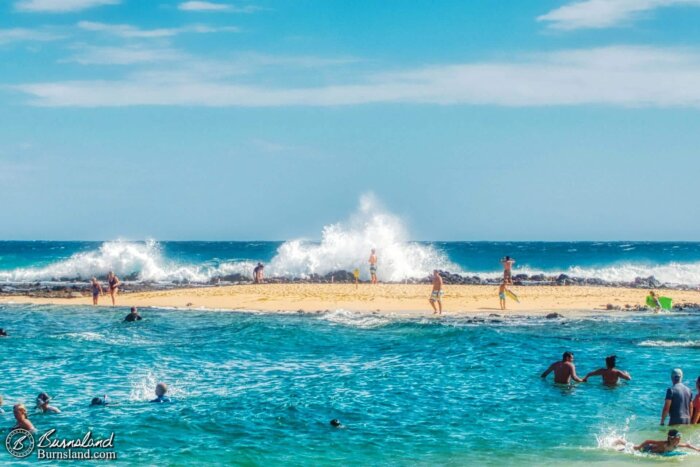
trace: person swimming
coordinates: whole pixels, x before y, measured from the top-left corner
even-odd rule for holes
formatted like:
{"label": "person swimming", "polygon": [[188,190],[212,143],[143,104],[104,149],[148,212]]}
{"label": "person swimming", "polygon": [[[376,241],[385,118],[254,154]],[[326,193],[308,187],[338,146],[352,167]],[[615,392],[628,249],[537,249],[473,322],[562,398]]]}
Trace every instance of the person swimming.
{"label": "person swimming", "polygon": [[560,384],[570,384],[571,379],[577,382],[583,382],[583,380],[577,376],[574,363],[573,365],[574,355],[572,352],[567,351],[563,353],[562,360],[551,364],[546,371],[541,374],[541,378],[546,378],[549,373],[553,371],[555,375],[554,382]]}
{"label": "person swimming", "polygon": [[[700,452],[700,449],[688,443],[681,443],[681,434],[678,430],[672,429],[668,431],[667,438],[665,441],[650,440],[646,440],[640,444],[632,447],[634,450],[646,453],[657,454],[663,454],[675,451],[678,448],[685,448]],[[614,444],[618,446],[626,446],[627,444],[624,439],[618,439]]]}
{"label": "person swimming", "polygon": [[5,328],[0,328],[0,337],[6,337],[8,336],[7,332],[3,329]]}
{"label": "person swimming", "polygon": [[332,427],[337,428],[344,428],[344,425],[337,419],[331,419],[329,423]]}
{"label": "person swimming", "polygon": [[32,432],[36,432],[36,429],[28,417],[27,410],[24,404],[19,403],[13,406],[13,414],[17,423],[12,427],[12,430],[20,428]]}
{"label": "person swimming", "polygon": [[45,392],[41,392],[36,399],[36,409],[43,413],[60,413],[61,411],[56,407],[49,405],[51,399],[49,395]]}
{"label": "person swimming", "polygon": [[157,383],[155,390],[156,398],[149,402],[156,403],[167,403],[172,402],[170,398],[166,395],[168,390],[168,386],[164,383]]}
{"label": "person swimming", "polygon": [[142,320],[142,318],[138,311],[136,307],[131,307],[130,312],[124,319],[125,322],[132,322]]}
{"label": "person swimming", "polygon": [[632,379],[629,373],[615,368],[617,356],[613,355],[605,358],[606,368],[602,368],[589,373],[583,378],[583,382],[587,382],[591,376],[602,376],[603,384],[611,386],[617,385],[620,378],[629,381]]}
{"label": "person swimming", "polygon": [[91,406],[104,406],[109,405],[109,401],[107,395],[103,395],[102,397],[94,397],[91,401],[90,407]]}

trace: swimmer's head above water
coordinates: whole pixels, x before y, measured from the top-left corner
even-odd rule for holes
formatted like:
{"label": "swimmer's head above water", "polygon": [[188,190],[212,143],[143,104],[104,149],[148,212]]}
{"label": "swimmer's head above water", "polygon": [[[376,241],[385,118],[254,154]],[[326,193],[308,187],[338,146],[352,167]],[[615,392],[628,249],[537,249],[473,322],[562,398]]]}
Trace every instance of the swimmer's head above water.
{"label": "swimmer's head above water", "polygon": [[44,407],[48,405],[51,398],[50,397],[46,392],[42,392],[37,396],[36,401],[37,407],[43,408]]}
{"label": "swimmer's head above water", "polygon": [[616,365],[616,357],[617,356],[614,355],[606,357],[605,361],[606,363],[606,367],[609,369],[613,369]]}
{"label": "swimmer's head above water", "polygon": [[109,404],[107,395],[102,396],[104,397],[94,397],[91,401],[91,406],[104,406]]}
{"label": "swimmer's head above water", "polygon": [[574,355],[572,352],[568,351],[564,352],[562,357],[562,361],[566,362],[570,362],[574,360]]}
{"label": "swimmer's head above water", "polygon": [[162,397],[167,393],[168,387],[166,384],[161,382],[157,384],[155,389],[155,393],[157,397]]}

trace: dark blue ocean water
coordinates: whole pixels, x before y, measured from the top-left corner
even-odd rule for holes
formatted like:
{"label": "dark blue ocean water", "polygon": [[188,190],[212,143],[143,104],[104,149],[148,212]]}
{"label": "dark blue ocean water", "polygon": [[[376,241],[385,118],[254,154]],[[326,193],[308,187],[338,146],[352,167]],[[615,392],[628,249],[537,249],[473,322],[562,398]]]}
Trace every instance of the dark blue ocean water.
{"label": "dark blue ocean water", "polygon": [[[629,465],[643,463],[656,466],[660,460],[606,448],[617,435],[638,443],[647,438],[663,438],[666,430],[657,424],[672,367],[683,367],[690,382],[700,375],[700,315],[682,313],[562,320],[522,319],[474,324],[459,318],[397,320],[338,311],[315,315],[291,315],[144,309],[141,323],[122,323],[127,309],[0,305],[0,323],[11,335],[0,339],[2,366],[0,389],[8,413],[0,416],[0,427],[12,426],[11,405],[22,401],[29,406],[40,391],[48,392],[63,412],[58,415],[29,414],[40,433],[54,427],[62,437],[80,437],[90,428],[99,436],[115,432],[118,459],[129,465],[417,465]],[[573,350],[580,375],[604,365],[604,357],[615,352],[620,367],[631,372],[633,380],[610,390],[597,380],[571,387],[561,387],[540,379],[539,374],[565,350]],[[161,405],[148,402],[158,381],[168,382],[174,403]],[[700,445],[700,428],[682,428],[684,440]],[[113,406],[89,408],[91,397],[108,394]],[[700,465],[700,456],[694,454],[666,460],[684,465]],[[328,425],[332,418],[340,419],[346,428],[336,430]],[[0,464],[9,463],[9,454],[0,447]]]}

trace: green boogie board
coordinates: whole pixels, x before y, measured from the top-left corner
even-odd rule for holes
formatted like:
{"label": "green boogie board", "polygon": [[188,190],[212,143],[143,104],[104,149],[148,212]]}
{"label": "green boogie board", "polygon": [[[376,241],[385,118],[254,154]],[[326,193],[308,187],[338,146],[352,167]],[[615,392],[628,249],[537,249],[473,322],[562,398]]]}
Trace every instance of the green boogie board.
{"label": "green boogie board", "polygon": [[[661,304],[661,308],[665,310],[671,310],[672,308],[672,299],[668,297],[658,297],[659,303]],[[653,298],[649,296],[647,296],[646,301],[647,306],[654,308],[657,306]]]}

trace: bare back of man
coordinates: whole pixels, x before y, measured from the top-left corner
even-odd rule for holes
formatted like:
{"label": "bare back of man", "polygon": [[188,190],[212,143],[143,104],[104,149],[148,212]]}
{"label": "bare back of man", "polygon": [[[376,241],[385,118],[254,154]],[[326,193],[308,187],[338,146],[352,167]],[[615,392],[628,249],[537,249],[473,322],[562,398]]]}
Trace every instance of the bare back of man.
{"label": "bare back of man", "polygon": [[569,352],[565,352],[563,355],[562,360],[557,362],[552,363],[546,371],[542,373],[541,377],[546,378],[549,373],[554,372],[555,377],[554,378],[555,383],[562,384],[570,384],[572,379],[577,382],[582,382],[583,380],[577,376],[574,364],[573,363],[573,353]]}
{"label": "bare back of man", "polygon": [[611,369],[603,368],[590,373],[584,379],[585,382],[591,376],[601,376],[604,384],[611,386],[617,385],[620,379],[631,380],[631,378],[628,373],[625,372],[616,368]]}

